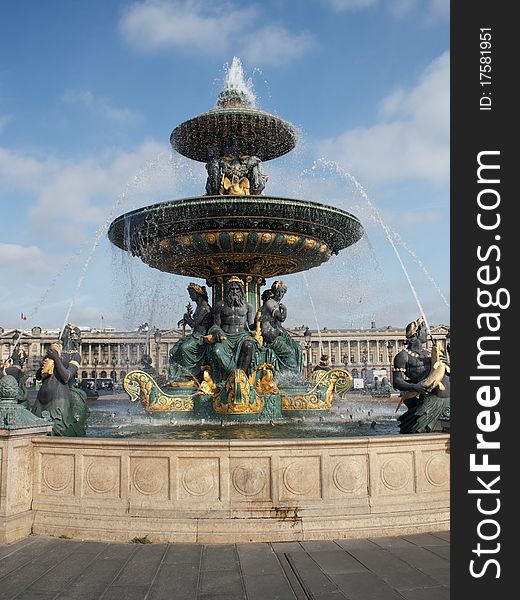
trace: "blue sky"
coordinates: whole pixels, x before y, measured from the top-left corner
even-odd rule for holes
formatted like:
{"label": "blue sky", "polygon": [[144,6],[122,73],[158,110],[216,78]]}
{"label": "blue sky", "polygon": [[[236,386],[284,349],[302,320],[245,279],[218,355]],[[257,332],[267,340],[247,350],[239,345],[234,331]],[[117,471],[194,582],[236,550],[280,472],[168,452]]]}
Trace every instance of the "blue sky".
{"label": "blue sky", "polygon": [[[171,130],[181,122],[212,107],[222,84],[226,65],[238,55],[254,85],[259,107],[295,123],[302,131],[300,146],[285,158],[263,165],[270,178],[265,192],[333,204],[354,212],[365,225],[367,237],[319,269],[287,277],[288,324],[336,327],[386,325],[403,326],[418,315],[417,303],[396,255],[381,226],[382,221],[392,237],[430,323],[449,323],[449,2],[445,0],[326,0],[246,2],[141,0],[27,1],[4,5],[0,22],[0,201],[2,209],[0,327],[30,326],[59,327],[71,307],[70,320],[84,326],[111,325],[124,328],[151,321],[162,327],[173,327],[184,311],[188,279],[160,274],[112,249],[101,227],[106,220],[139,206],[204,193],[204,166],[172,155],[168,141]],[[342,173],[346,170],[361,184],[369,199]],[[25,323],[19,319],[22,311],[31,317]]]}

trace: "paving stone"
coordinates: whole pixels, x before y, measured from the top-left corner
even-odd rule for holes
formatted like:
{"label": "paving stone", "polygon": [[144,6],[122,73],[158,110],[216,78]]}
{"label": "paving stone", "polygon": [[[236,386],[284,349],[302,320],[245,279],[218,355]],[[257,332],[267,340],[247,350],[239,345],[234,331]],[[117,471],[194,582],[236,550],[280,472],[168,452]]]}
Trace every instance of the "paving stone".
{"label": "paving stone", "polygon": [[287,558],[298,578],[307,595],[314,600],[333,600],[344,599],[345,595],[341,592],[337,585],[327,576],[307,553],[301,552],[287,554]]}
{"label": "paving stone", "polygon": [[230,596],[244,596],[244,590],[240,573],[237,566],[236,570],[206,571],[202,572],[199,585],[199,595],[218,594],[226,593]]}
{"label": "paving stone", "polygon": [[30,536],[24,539],[13,543],[2,545],[0,547],[0,560],[10,555],[15,553],[22,548],[34,542],[36,538],[34,536]]}
{"label": "paving stone", "polygon": [[203,552],[202,569],[204,571],[217,571],[237,568],[238,560],[235,545],[223,544],[221,545],[206,545]]}
{"label": "paving stone", "polygon": [[330,551],[309,552],[309,554],[325,573],[329,574],[338,573],[351,573],[367,571],[367,568],[353,556],[340,548],[336,548],[338,549]]}
{"label": "paving stone", "polygon": [[60,543],[54,539],[43,538],[41,539],[36,539],[31,545],[25,545],[15,552],[8,555],[0,561],[0,580],[13,571],[32,561],[43,553],[50,551],[55,546]]}
{"label": "paving stone", "polygon": [[302,547],[299,542],[272,542],[271,545],[275,553],[286,553],[293,552],[304,551]]}
{"label": "paving stone", "polygon": [[16,596],[16,600],[53,600],[57,593],[50,591],[29,591],[27,590]]}
{"label": "paving stone", "polygon": [[[245,600],[246,598],[242,593],[238,594],[225,592],[223,593],[208,593],[200,594],[197,598],[197,600]],[[177,600],[177,598],[174,599]]]}
{"label": "paving stone", "polygon": [[200,565],[203,547],[203,544],[193,544],[175,543],[169,545],[168,549],[164,558],[164,564],[171,565],[189,564],[191,565],[195,564]]}
{"label": "paving stone", "polygon": [[0,600],[9,600],[14,597],[18,593],[25,590],[34,580],[42,576],[47,570],[46,566],[30,565],[29,568],[24,568],[18,569],[12,572],[1,581],[0,590]]}
{"label": "paving stone", "polygon": [[185,564],[175,568],[170,564],[163,563],[151,587],[147,600],[196,600],[199,575],[199,565],[189,564]]}
{"label": "paving stone", "polygon": [[306,552],[330,551],[339,550],[338,545],[333,541],[328,541],[325,540],[321,541],[311,541],[301,542],[301,545]]}
{"label": "paving stone", "polygon": [[401,537],[383,537],[379,538],[369,538],[371,542],[383,548],[401,547],[408,548],[414,545],[410,542],[406,540]]}
{"label": "paving stone", "polygon": [[138,585],[150,585],[153,579],[156,574],[167,549],[167,544],[153,544],[153,545],[140,547],[126,564],[121,572],[117,577],[113,585],[117,586]]}
{"label": "paving stone", "polygon": [[[37,592],[52,591],[55,593],[65,588],[69,582],[73,581],[82,574],[94,559],[96,555],[84,553],[82,548],[81,551],[76,552],[47,572],[45,576],[40,578],[27,589],[35,593]],[[98,553],[102,550],[105,545],[98,549]]]}
{"label": "paving stone", "polygon": [[435,535],[433,536],[438,537],[446,541],[450,542],[450,531],[445,531],[443,532],[433,532],[432,535]]}
{"label": "paving stone", "polygon": [[433,553],[418,546],[414,548],[406,548],[396,547],[389,549],[390,552],[405,562],[414,567],[429,573],[429,569],[442,568],[449,565],[448,561]]}
{"label": "paving stone", "polygon": [[426,588],[413,590],[403,591],[402,593],[403,597],[407,600],[450,600],[450,592],[449,588],[444,586],[439,587],[431,588]]}
{"label": "paving stone", "polygon": [[110,544],[105,550],[98,555],[95,559],[76,580],[57,596],[60,600],[92,600],[100,595],[114,580],[136,549],[133,545],[122,545]]}
{"label": "paving stone", "polygon": [[449,542],[433,535],[428,533],[423,534],[416,534],[405,536],[402,538],[414,544],[422,547],[429,546],[441,546],[449,544]]}
{"label": "paving stone", "polygon": [[369,550],[377,548],[377,545],[367,539],[338,539],[334,542],[342,548],[348,551],[351,549],[364,549]]}
{"label": "paving stone", "polygon": [[131,584],[133,585],[116,586],[112,586],[105,591],[99,598],[99,600],[143,600],[146,596],[149,586],[147,585],[139,585]]}
{"label": "paving stone", "polygon": [[439,546],[425,546],[424,548],[446,560],[450,561],[450,546],[448,543],[447,545]]}
{"label": "paving stone", "polygon": [[251,575],[244,575],[244,581],[246,592],[247,600],[295,600],[296,597],[291,588],[287,579],[280,569],[280,573],[275,574]]}
{"label": "paving stone", "polygon": [[279,574],[283,572],[281,565],[269,544],[238,544],[236,547],[239,559],[240,566],[244,575],[256,575]]}
{"label": "paving stone", "polygon": [[450,570],[449,566],[446,567],[429,569],[427,572],[429,576],[433,578],[439,584],[445,586],[450,586]]}
{"label": "paving stone", "polygon": [[369,572],[361,573],[339,574],[333,575],[334,581],[349,600],[402,600],[402,596],[373,573]]}

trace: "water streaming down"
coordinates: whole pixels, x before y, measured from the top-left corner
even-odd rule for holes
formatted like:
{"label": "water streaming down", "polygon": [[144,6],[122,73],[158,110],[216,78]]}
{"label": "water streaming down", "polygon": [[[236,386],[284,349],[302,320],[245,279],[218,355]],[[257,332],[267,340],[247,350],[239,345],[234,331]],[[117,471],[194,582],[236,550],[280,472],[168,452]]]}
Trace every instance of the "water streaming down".
{"label": "water streaming down", "polygon": [[[369,197],[366,191],[354,175],[342,168],[334,161],[321,158],[312,166],[314,170],[317,164],[321,164],[327,168],[333,170],[352,184],[363,199],[371,212],[372,219],[379,224],[384,233],[387,240],[395,254],[399,264],[407,281],[420,313],[424,317],[428,331],[431,333],[431,331],[425,311],[409,272],[397,247],[396,242],[402,238],[394,233],[382,218],[377,208]],[[403,245],[415,261],[422,269],[425,274],[436,290],[442,298],[444,303],[449,307],[449,304],[446,299],[440,288],[417,255],[412,251],[403,243]]]}

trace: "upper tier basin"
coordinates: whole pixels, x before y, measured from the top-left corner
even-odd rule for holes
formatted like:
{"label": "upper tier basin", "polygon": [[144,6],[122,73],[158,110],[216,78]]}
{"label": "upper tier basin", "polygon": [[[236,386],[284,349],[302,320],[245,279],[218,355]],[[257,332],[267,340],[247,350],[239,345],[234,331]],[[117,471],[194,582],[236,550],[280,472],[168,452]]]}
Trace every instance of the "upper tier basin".
{"label": "upper tier basin", "polygon": [[138,256],[147,264],[162,271],[208,279],[234,273],[247,273],[267,278],[302,271],[320,265],[334,254],[358,241],[365,231],[356,217],[343,210],[313,202],[263,196],[204,196],[156,204],[127,213],[114,220],[108,232],[110,240],[117,246]]}
{"label": "upper tier basin", "polygon": [[255,108],[239,107],[213,109],[184,122],[174,129],[170,137],[171,146],[181,154],[194,160],[205,162],[228,154],[257,156],[260,160],[265,161],[280,157],[293,149],[296,143],[296,133],[294,127],[285,120]]}

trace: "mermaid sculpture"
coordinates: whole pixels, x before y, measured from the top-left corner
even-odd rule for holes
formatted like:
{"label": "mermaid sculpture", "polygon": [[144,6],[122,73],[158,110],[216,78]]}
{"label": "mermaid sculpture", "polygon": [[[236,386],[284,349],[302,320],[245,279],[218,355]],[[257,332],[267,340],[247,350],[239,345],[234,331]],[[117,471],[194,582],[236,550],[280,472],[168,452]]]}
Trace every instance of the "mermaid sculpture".
{"label": "mermaid sculpture", "polygon": [[282,325],[287,316],[287,307],[281,302],[287,290],[287,285],[282,281],[278,280],[273,283],[270,289],[266,290],[262,295],[263,304],[260,311],[261,332],[266,353],[265,362],[272,364],[275,372],[282,372],[289,371],[296,374],[301,373],[303,366],[303,358],[302,347],[287,332]]}
{"label": "mermaid sculpture", "polygon": [[442,431],[441,420],[449,419],[450,407],[450,392],[449,377],[450,369],[438,345],[434,344],[431,352],[424,347],[428,337],[428,331],[423,316],[408,325],[406,329],[407,347],[396,355],[394,359],[394,366],[393,387],[402,392],[399,406],[403,401],[408,410],[398,418],[401,433],[425,433],[433,431]]}
{"label": "mermaid sculpture", "polygon": [[82,436],[86,434],[88,416],[90,412],[86,404],[86,393],[73,385],[81,360],[80,351],[81,347],[80,330],[74,325],[68,324],[62,333],[59,341],[51,345],[35,377],[42,383],[32,410],[33,413],[52,422],[52,435],[69,437]]}
{"label": "mermaid sculpture", "polygon": [[191,300],[196,303],[196,310],[192,313],[191,305],[187,305],[187,311],[177,325],[184,327],[188,326],[192,329],[192,333],[180,339],[172,348],[169,355],[169,368],[168,379],[172,381],[189,378],[202,378],[201,368],[205,363],[206,344],[203,337],[207,332],[212,323],[212,312],[208,300],[208,295],[205,287],[193,282],[188,285],[188,293]]}

